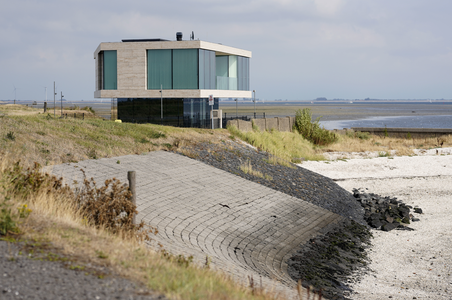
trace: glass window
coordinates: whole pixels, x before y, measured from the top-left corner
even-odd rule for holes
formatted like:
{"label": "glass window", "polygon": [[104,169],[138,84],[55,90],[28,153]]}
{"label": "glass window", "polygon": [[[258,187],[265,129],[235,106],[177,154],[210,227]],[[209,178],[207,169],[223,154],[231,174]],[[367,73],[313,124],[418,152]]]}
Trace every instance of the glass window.
{"label": "glass window", "polygon": [[117,88],[117,51],[115,50],[111,50],[107,51],[103,51],[103,68],[102,72],[103,82],[103,86],[102,86],[104,90],[116,90]]}
{"label": "glass window", "polygon": [[150,123],[177,126],[183,126],[183,120],[184,104],[183,99],[169,98],[163,100],[163,120],[161,117],[161,99],[157,98],[118,98],[118,119],[120,119],[124,122],[145,123]]}
{"label": "glass window", "polygon": [[215,53],[214,51],[199,49],[199,89],[216,89],[215,80],[216,76],[215,57]]}
{"label": "glass window", "polygon": [[238,90],[249,90],[249,58],[239,56],[238,59],[237,63],[238,67]]}
{"label": "glass window", "polygon": [[173,62],[172,66],[173,74],[173,89],[198,89],[198,49],[173,49]]}
{"label": "glass window", "polygon": [[147,50],[147,89],[159,89],[163,86],[163,89],[172,89],[172,49],[158,49],[154,50]]}
{"label": "glass window", "polygon": [[216,76],[223,77],[228,77],[228,56],[216,56]]}

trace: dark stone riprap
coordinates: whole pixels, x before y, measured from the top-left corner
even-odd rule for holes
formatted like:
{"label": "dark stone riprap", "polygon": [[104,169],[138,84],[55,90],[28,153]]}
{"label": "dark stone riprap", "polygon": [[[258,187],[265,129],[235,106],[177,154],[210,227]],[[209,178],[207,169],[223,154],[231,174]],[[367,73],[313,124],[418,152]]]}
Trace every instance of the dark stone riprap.
{"label": "dark stone riprap", "polygon": [[[384,231],[390,231],[394,229],[405,230],[414,230],[407,226],[412,222],[419,221],[419,219],[413,216],[411,213],[412,206],[406,205],[395,197],[391,197],[387,196],[385,197],[372,193],[368,193],[364,190],[355,188],[353,191],[353,195],[365,210],[364,218],[369,226],[376,229],[380,229]],[[422,214],[422,209],[417,207],[414,208],[414,213]]]}

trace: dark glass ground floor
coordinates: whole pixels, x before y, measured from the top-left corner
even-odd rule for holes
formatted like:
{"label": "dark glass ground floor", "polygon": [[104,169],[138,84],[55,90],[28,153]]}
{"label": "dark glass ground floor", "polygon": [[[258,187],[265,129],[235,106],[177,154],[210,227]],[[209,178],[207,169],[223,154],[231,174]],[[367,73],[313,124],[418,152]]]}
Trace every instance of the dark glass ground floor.
{"label": "dark glass ground floor", "polygon": [[219,103],[218,98],[214,98],[214,102],[213,109],[209,104],[209,98],[165,98],[162,100],[159,98],[113,98],[112,105],[111,120],[119,119],[124,122],[141,123],[149,123],[173,126],[184,127],[211,128],[210,109],[219,110]]}

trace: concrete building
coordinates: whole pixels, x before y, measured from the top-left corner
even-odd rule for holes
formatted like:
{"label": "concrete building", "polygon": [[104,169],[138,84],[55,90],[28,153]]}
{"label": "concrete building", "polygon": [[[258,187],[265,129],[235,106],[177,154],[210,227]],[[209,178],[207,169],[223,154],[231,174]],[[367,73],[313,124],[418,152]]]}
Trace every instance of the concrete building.
{"label": "concrete building", "polygon": [[250,64],[251,52],[240,49],[213,43],[196,40],[182,40],[182,34],[177,32],[177,41],[172,41],[157,39],[123,40],[119,42],[101,43],[94,52],[95,66],[95,98],[112,98],[112,119],[119,119],[126,122],[149,123],[154,123],[188,127],[211,127],[211,116],[208,96],[213,95],[213,109],[217,111],[219,107],[218,98],[251,98],[250,83]]}

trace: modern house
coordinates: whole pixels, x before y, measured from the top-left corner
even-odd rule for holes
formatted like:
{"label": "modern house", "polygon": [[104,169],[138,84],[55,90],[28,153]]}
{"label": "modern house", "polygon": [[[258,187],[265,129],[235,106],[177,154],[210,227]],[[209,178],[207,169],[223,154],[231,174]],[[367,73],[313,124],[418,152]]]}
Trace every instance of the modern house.
{"label": "modern house", "polygon": [[251,98],[250,83],[250,64],[251,52],[240,49],[213,43],[196,40],[182,40],[182,34],[177,32],[177,41],[172,41],[157,39],[122,40],[122,42],[101,43],[94,53],[96,76],[94,98],[112,98],[112,119],[119,119],[125,122],[152,123],[189,127],[211,127],[211,108],[209,104],[209,97],[213,96],[213,110],[219,110],[219,98]]}

